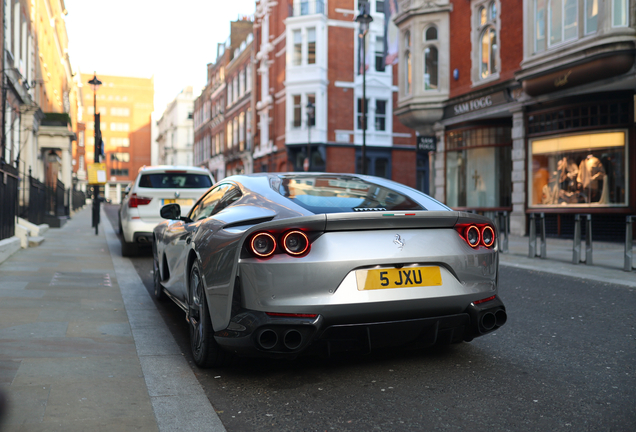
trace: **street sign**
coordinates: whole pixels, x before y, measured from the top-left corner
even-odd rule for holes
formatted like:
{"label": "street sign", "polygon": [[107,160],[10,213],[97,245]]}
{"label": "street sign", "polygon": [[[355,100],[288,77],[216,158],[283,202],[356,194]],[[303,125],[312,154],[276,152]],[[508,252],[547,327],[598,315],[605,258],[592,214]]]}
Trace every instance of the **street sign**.
{"label": "street sign", "polygon": [[421,153],[427,153],[430,151],[436,152],[436,136],[417,136],[417,151]]}
{"label": "street sign", "polygon": [[106,183],[106,163],[95,163],[88,166],[88,181],[89,185],[102,185]]}

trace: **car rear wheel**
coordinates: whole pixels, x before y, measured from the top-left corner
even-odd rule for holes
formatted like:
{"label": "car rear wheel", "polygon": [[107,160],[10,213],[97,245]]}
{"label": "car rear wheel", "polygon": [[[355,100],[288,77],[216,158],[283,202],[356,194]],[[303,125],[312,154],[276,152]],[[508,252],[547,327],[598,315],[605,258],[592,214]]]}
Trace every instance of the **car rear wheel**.
{"label": "car rear wheel", "polygon": [[189,323],[191,351],[196,365],[202,368],[217,367],[228,365],[231,360],[231,354],[223,350],[218,344],[215,339],[202,282],[200,269],[198,263],[195,263],[191,269],[190,278],[190,285],[188,305],[189,314],[188,319]]}

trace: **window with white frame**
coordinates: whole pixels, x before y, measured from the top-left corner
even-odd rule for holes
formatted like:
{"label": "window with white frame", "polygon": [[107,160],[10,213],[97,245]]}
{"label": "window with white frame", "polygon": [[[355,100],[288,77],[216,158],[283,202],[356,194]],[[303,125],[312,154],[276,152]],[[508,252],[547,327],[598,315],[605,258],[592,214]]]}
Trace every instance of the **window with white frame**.
{"label": "window with white frame", "polygon": [[295,67],[301,65],[302,61],[302,36],[300,30],[294,30],[292,33],[293,40],[293,44],[292,63]]}
{"label": "window with white frame", "polygon": [[241,112],[238,117],[238,126],[239,134],[238,138],[239,144],[239,150],[244,152],[245,148],[245,112]]}
{"label": "window with white frame", "polygon": [[358,130],[368,130],[367,120],[368,116],[367,117],[368,111],[369,99],[365,99],[363,103],[363,98],[357,98],[357,122],[356,126]]}
{"label": "window with white frame", "polygon": [[437,44],[438,36],[437,27],[431,26],[426,29],[424,36],[425,47],[424,52],[424,90],[438,90],[438,51]]}
{"label": "window with white frame", "polygon": [[239,142],[239,129],[238,116],[235,116],[232,122],[233,124],[233,146],[237,146]]}
{"label": "window with white frame", "polygon": [[247,92],[251,91],[252,83],[252,70],[251,65],[248,64],[246,68],[246,90]]}
{"label": "window with white frame", "polygon": [[232,98],[233,92],[232,85],[232,81],[230,80],[227,85],[227,104],[228,106],[232,104]]}
{"label": "window with white frame", "polygon": [[307,28],[307,64],[316,64],[316,28]]}
{"label": "window with white frame", "polygon": [[293,117],[292,128],[300,128],[302,124],[302,116],[301,95],[292,95],[293,105]]}
{"label": "window with white frame", "polygon": [[244,69],[239,72],[239,97],[242,97],[245,93],[245,71]]}
{"label": "window with white frame", "polygon": [[384,44],[384,36],[376,36],[375,49],[375,70],[379,72],[385,72]]}
{"label": "window with white frame", "polygon": [[412,74],[411,41],[410,32],[406,30],[404,37],[404,44],[405,48],[404,55],[404,90],[405,94],[407,95],[411,94],[412,90]]}
{"label": "window with white frame", "polygon": [[549,36],[548,40],[549,46],[556,45],[560,43],[578,38],[578,0],[550,0],[548,3],[549,6],[548,11],[548,31]]}
{"label": "window with white frame", "polygon": [[232,131],[232,121],[228,121],[227,125],[226,136],[227,140],[226,147],[228,150],[231,149],[232,145],[232,140],[233,136]]}
{"label": "window with white frame", "polygon": [[386,123],[387,101],[385,100],[375,100],[375,131],[386,131]]}
{"label": "window with white frame", "polygon": [[496,1],[489,1],[485,2],[479,2],[475,3],[476,7],[476,33],[478,37],[476,46],[478,51],[477,56],[477,63],[478,69],[475,77],[479,80],[487,79],[498,73],[499,69],[498,38],[497,29],[498,9]]}
{"label": "window with white frame", "polygon": [[[129,131],[129,124],[127,123],[120,123],[113,122],[110,126],[111,131],[122,131],[126,132]],[[105,124],[104,124],[103,128],[104,130],[106,129]]]}
{"label": "window with white frame", "polygon": [[234,102],[238,101],[239,97],[239,82],[238,75],[235,75],[233,85],[233,100]]}

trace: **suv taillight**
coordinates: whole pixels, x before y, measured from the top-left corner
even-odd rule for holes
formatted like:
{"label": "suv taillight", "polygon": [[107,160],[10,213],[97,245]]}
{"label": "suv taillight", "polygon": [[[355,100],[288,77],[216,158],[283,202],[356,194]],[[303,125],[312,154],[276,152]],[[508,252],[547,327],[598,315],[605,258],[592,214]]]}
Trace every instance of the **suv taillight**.
{"label": "suv taillight", "polygon": [[152,198],[142,197],[139,196],[133,193],[130,198],[128,202],[128,207],[131,208],[136,208],[140,205],[147,205],[151,202]]}

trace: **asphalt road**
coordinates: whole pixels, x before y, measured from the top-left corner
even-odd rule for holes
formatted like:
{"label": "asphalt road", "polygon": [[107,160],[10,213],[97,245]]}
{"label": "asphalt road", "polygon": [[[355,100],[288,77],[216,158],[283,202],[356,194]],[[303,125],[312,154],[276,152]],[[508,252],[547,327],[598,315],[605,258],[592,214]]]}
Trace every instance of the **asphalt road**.
{"label": "asphalt road", "polygon": [[[636,289],[502,266],[500,270],[500,294],[507,308],[509,322],[495,333],[459,345],[423,351],[398,351],[377,353],[367,356],[344,356],[333,359],[302,358],[292,361],[242,359],[226,369],[202,370],[193,365],[189,351],[188,332],[183,312],[169,301],[156,304],[228,431],[425,431],[444,430],[467,431],[636,431],[636,316]],[[152,258],[149,248],[144,255],[131,259],[147,289],[152,293]],[[117,226],[116,206],[104,206],[113,226]]]}

